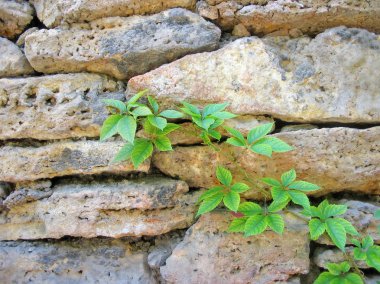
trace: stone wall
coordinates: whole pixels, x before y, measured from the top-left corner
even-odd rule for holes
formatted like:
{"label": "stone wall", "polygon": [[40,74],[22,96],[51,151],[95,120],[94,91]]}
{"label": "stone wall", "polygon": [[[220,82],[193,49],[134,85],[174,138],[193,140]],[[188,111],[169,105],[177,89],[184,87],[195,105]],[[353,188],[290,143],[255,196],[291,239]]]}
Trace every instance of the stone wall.
{"label": "stone wall", "polygon": [[[247,238],[240,234],[226,233],[228,223],[232,217],[221,208],[196,220],[197,200],[201,193],[216,182],[215,169],[217,164],[227,164],[225,154],[235,149],[222,142],[218,153],[203,145],[199,139],[184,134],[195,130],[189,122],[183,121],[182,130],[171,134],[174,151],[156,153],[136,170],[130,163],[111,163],[123,143],[120,137],[99,143],[100,126],[108,114],[101,99],[110,98],[122,100],[143,89],[148,89],[164,108],[175,107],[185,100],[200,106],[210,103],[229,102],[229,110],[241,116],[226,122],[246,134],[252,127],[268,122],[277,122],[272,134],[296,148],[292,152],[276,155],[271,159],[252,154],[240,158],[240,165],[254,177],[277,176],[294,167],[301,178],[320,185],[322,189],[309,197],[316,203],[323,197],[348,206],[345,216],[362,232],[370,235],[380,244],[374,212],[380,207],[380,0],[164,0],[160,1],[106,0],[1,0],[0,8],[0,283],[311,283],[329,261],[340,261],[344,256],[325,238],[310,242],[306,221],[285,212],[286,228],[283,237],[271,231]],[[380,277],[363,263],[368,283],[376,283]],[[245,200],[263,200],[258,190],[244,193]],[[241,173],[230,164],[233,174],[238,178]]]}

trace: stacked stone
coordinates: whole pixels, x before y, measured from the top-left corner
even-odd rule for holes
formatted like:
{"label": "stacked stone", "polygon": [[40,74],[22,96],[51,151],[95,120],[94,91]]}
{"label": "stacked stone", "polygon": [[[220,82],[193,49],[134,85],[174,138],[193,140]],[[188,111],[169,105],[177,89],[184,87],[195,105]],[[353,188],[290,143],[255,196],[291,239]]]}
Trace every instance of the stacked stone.
{"label": "stacked stone", "polygon": [[[174,152],[156,153],[136,170],[129,162],[112,163],[113,157],[124,143],[119,137],[104,143],[98,141],[100,126],[108,114],[101,99],[110,98],[121,100],[138,91],[148,89],[164,108],[173,108],[186,101],[202,106],[209,103],[229,102],[229,110],[241,116],[227,122],[245,134],[256,125],[276,121],[285,127],[273,129],[275,135],[295,147],[293,152],[276,155],[270,159],[251,154],[241,158],[240,165],[256,179],[267,176],[278,178],[283,171],[295,168],[299,177],[322,186],[314,197],[335,194],[336,201],[350,207],[345,216],[363,233],[369,234],[380,244],[373,215],[380,206],[376,201],[380,193],[380,36],[380,1],[338,1],[184,0],[143,1],[133,0],[30,0],[8,0],[0,4],[0,282],[95,283],[298,283],[303,279],[316,277],[310,267],[325,268],[326,262],[343,259],[338,251],[330,249],[327,237],[318,240],[317,249],[311,252],[306,221],[284,213],[287,226],[282,237],[268,230],[262,235],[245,238],[240,234],[225,233],[232,216],[220,209],[195,220],[198,198],[205,188],[216,185],[215,165],[228,163],[225,154],[235,149],[223,143],[218,153],[203,145],[199,139],[183,134],[196,131],[189,122],[182,123],[184,131],[171,133]],[[248,200],[261,200],[262,196],[253,190],[243,197]],[[239,179],[239,171],[230,166],[235,178]],[[362,201],[353,200],[359,193]],[[350,199],[339,199],[343,194]]]}

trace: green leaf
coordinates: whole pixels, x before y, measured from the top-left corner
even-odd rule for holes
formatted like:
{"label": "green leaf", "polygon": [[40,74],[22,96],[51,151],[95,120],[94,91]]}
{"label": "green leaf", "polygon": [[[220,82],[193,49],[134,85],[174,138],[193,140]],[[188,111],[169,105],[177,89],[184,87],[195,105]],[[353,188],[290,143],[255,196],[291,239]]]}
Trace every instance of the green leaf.
{"label": "green leaf", "polygon": [[366,260],[366,252],[364,251],[360,248],[354,248],[353,251],[354,258],[357,260]]}
{"label": "green leaf", "polygon": [[204,192],[199,198],[199,201],[209,198],[214,195],[222,191],[223,189],[223,187],[221,186],[216,186],[214,187],[213,187]]}
{"label": "green leaf", "polygon": [[260,205],[257,204],[252,202],[245,202],[239,205],[238,212],[242,213],[247,216],[250,216],[260,214],[264,211],[263,210]]}
{"label": "green leaf", "polygon": [[136,117],[141,116],[145,116],[152,115],[152,113],[150,109],[148,107],[144,106],[140,106],[136,108],[130,113]]}
{"label": "green leaf", "polygon": [[380,271],[380,246],[373,246],[369,247],[366,254],[367,256],[366,262],[369,266],[375,268],[379,273]]}
{"label": "green leaf", "polygon": [[328,218],[334,216],[342,215],[343,214],[347,211],[347,207],[346,205],[342,205],[330,204],[323,208],[322,213],[324,217],[324,218]]}
{"label": "green leaf", "polygon": [[221,135],[218,131],[210,129],[209,128],[208,133],[209,135],[214,138],[218,140],[222,139],[221,138]]}
{"label": "green leaf", "polygon": [[[364,284],[363,280],[362,279],[358,274],[354,273],[348,273],[344,275],[344,280],[345,280],[344,284]],[[338,284],[342,283],[343,282],[338,282]]]}
{"label": "green leaf", "polygon": [[157,102],[153,97],[149,96],[148,95],[148,99],[149,103],[151,106],[155,114],[158,112],[159,108],[159,106]]}
{"label": "green leaf", "polygon": [[144,119],[143,127],[145,132],[149,134],[156,135],[160,130],[158,129],[150,123],[148,119]]}
{"label": "green leaf", "polygon": [[274,123],[268,123],[256,127],[251,130],[248,135],[247,140],[248,138],[248,143],[251,144],[255,141],[263,137],[269,133],[272,130]]}
{"label": "green leaf", "polygon": [[225,128],[227,132],[238,140],[243,144],[245,145],[246,143],[245,144],[245,139],[242,133],[235,129],[230,127],[225,126],[224,128]]}
{"label": "green leaf", "polygon": [[228,103],[222,103],[220,104],[210,104],[208,105],[203,109],[202,116],[204,118],[211,114],[213,114],[217,112],[219,112],[225,109],[228,105]]}
{"label": "green leaf", "polygon": [[151,115],[147,117],[150,123],[154,126],[161,130],[163,130],[167,125],[167,120],[164,118]]}
{"label": "green leaf", "polygon": [[374,241],[372,237],[371,236],[367,236],[363,239],[362,243],[363,245],[361,246],[365,249],[368,249],[369,247],[374,245]]}
{"label": "green leaf", "polygon": [[288,185],[289,189],[293,189],[303,191],[310,191],[319,190],[320,188],[320,187],[314,184],[304,181],[294,181],[289,186]]}
{"label": "green leaf", "polygon": [[218,180],[224,185],[229,186],[231,184],[232,180],[232,175],[230,171],[225,168],[221,166],[218,166],[216,170],[216,175]]}
{"label": "green leaf", "polygon": [[328,272],[322,272],[314,282],[313,284],[331,284],[333,280],[337,279],[335,278],[337,277]]}
{"label": "green leaf", "polygon": [[350,270],[350,266],[348,262],[346,261],[339,263],[328,263],[326,264],[328,271],[332,274],[337,276],[344,273],[348,272]]}
{"label": "green leaf", "polygon": [[119,110],[121,114],[127,111],[127,108],[124,102],[118,100],[110,99],[104,99],[102,100],[107,106],[112,107]]}
{"label": "green leaf", "polygon": [[291,190],[287,193],[289,193],[291,199],[295,204],[300,205],[305,208],[311,207],[310,206],[309,198],[302,192],[294,190]]}
{"label": "green leaf", "polygon": [[282,174],[281,177],[282,184],[285,186],[289,186],[294,180],[295,182],[296,177],[296,173],[294,169],[292,169]]}
{"label": "green leaf", "polygon": [[273,152],[283,153],[286,152],[293,150],[293,148],[285,142],[275,137],[265,137],[261,139],[256,143],[271,145]]}
{"label": "green leaf", "polygon": [[254,144],[254,145],[250,147],[251,151],[255,152],[255,153],[259,154],[269,157],[273,156],[272,155],[272,150],[271,146],[270,146],[266,144]]}
{"label": "green leaf", "polygon": [[218,119],[216,118],[214,123],[211,125],[210,125],[209,129],[214,129],[219,126],[223,124],[224,122],[224,120],[220,119]]}
{"label": "green leaf", "polygon": [[242,193],[250,189],[251,188],[247,185],[243,183],[235,183],[231,188],[231,190],[238,193]]}
{"label": "green leaf", "polygon": [[160,134],[162,135],[166,135],[180,128],[180,126],[176,124],[172,123],[167,123],[166,127],[164,128]]}
{"label": "green leaf", "polygon": [[288,192],[288,191],[282,189],[282,187],[276,187],[278,186],[274,187],[271,190],[272,197],[275,202],[280,203],[288,202],[290,198]]}
{"label": "green leaf", "polygon": [[131,116],[124,116],[118,123],[117,128],[119,133],[122,137],[124,139],[129,142],[133,144],[134,142],[137,126],[136,120]]}
{"label": "green leaf", "polygon": [[140,138],[135,140],[134,145],[135,145],[132,152],[131,159],[135,168],[138,168],[140,164],[144,162],[151,155],[153,151],[153,146],[152,142],[146,139]]}
{"label": "green leaf", "polygon": [[189,103],[185,102],[182,103],[185,108],[191,112],[191,113],[200,115],[201,114],[198,108],[195,106]]}
{"label": "green leaf", "polygon": [[240,202],[240,196],[238,193],[231,191],[225,195],[223,199],[224,205],[229,209],[234,212],[237,212]]}
{"label": "green leaf", "polygon": [[272,186],[281,187],[282,185],[278,180],[271,178],[262,178],[261,180],[266,184]]}
{"label": "green leaf", "polygon": [[245,224],[248,218],[247,217],[243,217],[241,218],[237,218],[233,219],[233,220],[230,225],[228,229],[228,232],[244,232]]}
{"label": "green leaf", "polygon": [[351,242],[356,246],[359,248],[363,247],[361,246],[361,242],[359,240],[355,239],[351,239]]}
{"label": "green leaf", "polygon": [[169,138],[165,136],[159,136],[153,141],[154,143],[154,144],[159,151],[171,151],[172,149],[171,142]]}
{"label": "green leaf", "polygon": [[269,227],[275,232],[279,234],[282,234],[285,226],[284,221],[281,215],[277,214],[269,214],[271,215],[266,216],[267,222]]}
{"label": "green leaf", "polygon": [[320,220],[316,218],[314,218],[309,221],[309,227],[310,235],[312,240],[316,240],[325,232],[326,228],[326,224]]}
{"label": "green leaf", "polygon": [[234,146],[240,147],[244,147],[245,145],[245,143],[238,139],[234,137],[230,138],[229,137],[226,141],[226,143],[227,143]]}
{"label": "green leaf", "polygon": [[346,232],[344,226],[337,220],[329,218],[325,221],[326,225],[326,230],[331,239],[336,246],[343,251],[345,251],[346,239]]}
{"label": "green leaf", "polygon": [[128,100],[127,105],[133,104],[137,102],[148,90],[147,89],[142,91],[141,91],[136,94],[133,96]]}
{"label": "green leaf", "polygon": [[178,118],[182,118],[183,116],[183,114],[182,113],[175,110],[166,110],[162,112],[159,115],[164,117],[173,119]]}
{"label": "green leaf", "polygon": [[118,132],[118,128],[117,127],[118,123],[123,116],[119,114],[113,114],[115,115],[110,115],[104,122],[101,129],[100,134],[100,140],[103,141],[111,137],[117,133]]}
{"label": "green leaf", "polygon": [[269,212],[274,213],[279,211],[286,207],[288,203],[288,201],[284,201],[280,202],[272,201],[273,202],[269,205],[268,210]]}
{"label": "green leaf", "polygon": [[223,112],[217,112],[210,115],[211,117],[220,119],[224,120],[225,119],[229,119],[237,117],[235,114],[225,111],[221,111]]}
{"label": "green leaf", "polygon": [[341,224],[342,224],[345,229],[346,233],[352,235],[357,236],[355,235],[359,235],[359,234],[355,228],[350,222],[345,219],[341,218],[335,218],[335,220],[336,220]]}
{"label": "green leaf", "polygon": [[245,236],[249,236],[261,234],[263,232],[264,232],[267,226],[267,219],[262,215],[255,215],[253,216],[248,218],[245,224],[244,233],[245,231]]}
{"label": "green leaf", "polygon": [[197,218],[198,216],[211,211],[217,207],[222,200],[224,196],[225,195],[221,192],[219,192],[206,199],[203,200],[196,215]]}
{"label": "green leaf", "polygon": [[380,219],[380,209],[376,210],[374,217],[377,219]]}
{"label": "green leaf", "polygon": [[115,157],[112,162],[115,163],[127,160],[131,157],[132,152],[134,145],[129,143],[127,143],[121,148]]}
{"label": "green leaf", "polygon": [[216,121],[212,118],[206,118],[202,120],[201,127],[202,128],[206,130],[210,129],[208,128]]}

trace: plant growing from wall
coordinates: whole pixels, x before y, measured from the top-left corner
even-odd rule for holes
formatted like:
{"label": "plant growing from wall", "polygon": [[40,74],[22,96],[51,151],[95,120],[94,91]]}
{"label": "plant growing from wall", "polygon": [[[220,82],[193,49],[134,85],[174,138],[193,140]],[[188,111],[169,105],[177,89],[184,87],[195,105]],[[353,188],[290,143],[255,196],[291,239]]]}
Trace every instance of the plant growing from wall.
{"label": "plant growing from wall", "polygon": [[[196,217],[207,213],[222,205],[236,216],[231,222],[228,231],[232,233],[242,233],[246,236],[258,235],[269,229],[281,235],[286,226],[282,213],[286,210],[298,216],[294,211],[286,209],[291,203],[302,208],[301,217],[307,218],[311,240],[316,240],[324,235],[344,253],[349,262],[327,265],[328,271],[321,273],[315,282],[316,284],[339,283],[356,284],[363,283],[363,275],[354,261],[366,261],[367,265],[374,268],[380,272],[380,247],[374,244],[373,239],[368,236],[361,237],[352,224],[341,216],[345,213],[348,208],[344,205],[331,204],[325,199],[317,206],[311,206],[307,193],[319,190],[319,186],[309,182],[297,179],[296,171],[292,169],[282,174],[280,180],[269,177],[262,178],[261,182],[270,187],[270,191],[261,191],[264,198],[264,205],[252,202],[241,202],[241,195],[252,189],[253,179],[239,164],[239,159],[239,155],[229,157],[236,170],[243,174],[245,182],[234,179],[230,170],[223,165],[218,165],[216,169],[216,176],[219,184],[210,188],[201,195],[199,199],[200,204]],[[210,104],[201,109],[192,104],[185,102],[179,110],[166,110],[160,111],[159,103],[152,97],[147,95],[147,102],[141,102],[141,98],[145,95],[146,91],[142,91],[133,96],[126,102],[108,99],[104,101],[111,114],[104,122],[101,130],[100,139],[105,140],[117,134],[122,137],[126,144],[120,149],[113,162],[131,161],[136,169],[156,151],[172,151],[172,144],[168,136],[172,132],[178,130],[181,126],[167,119],[190,119],[199,132],[199,136],[204,144],[217,151],[221,149],[212,141],[220,141],[222,137],[220,130],[226,120],[237,116],[225,110],[229,104]],[[252,128],[246,137],[236,129],[223,126],[230,136],[225,142],[244,151],[248,151],[271,158],[274,153],[283,153],[293,150],[291,146],[277,137],[267,135],[273,130],[273,122]],[[356,236],[350,241],[356,246],[353,251],[353,259],[346,251],[347,235]],[[135,136],[140,124],[145,135],[139,137]],[[271,203],[267,206],[267,199],[272,199]],[[380,219],[380,213],[376,212],[376,217]]]}

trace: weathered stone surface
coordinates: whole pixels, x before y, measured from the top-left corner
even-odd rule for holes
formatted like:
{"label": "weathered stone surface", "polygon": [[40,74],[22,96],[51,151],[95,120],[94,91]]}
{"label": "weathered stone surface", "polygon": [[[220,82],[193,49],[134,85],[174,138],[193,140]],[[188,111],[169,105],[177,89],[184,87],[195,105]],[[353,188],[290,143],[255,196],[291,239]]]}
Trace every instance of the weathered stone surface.
{"label": "weathered stone surface", "polygon": [[87,23],[79,24],[48,30],[40,30],[26,37],[25,42],[25,53],[34,70],[45,73],[62,73],[86,71],[108,74],[119,79],[128,79],[133,76],[144,73],[161,65],[172,61],[187,54],[212,50],[217,47],[220,36],[220,29],[203,19],[198,15],[180,8],[176,8],[150,16],[135,16],[126,18],[116,17],[100,19]]}
{"label": "weathered stone surface", "polygon": [[170,283],[270,283],[277,281],[286,281],[294,275],[307,273],[309,268],[309,242],[307,225],[287,215],[287,228],[282,236],[270,231],[264,233],[260,235],[246,238],[241,234],[226,233],[232,215],[222,212],[214,212],[203,216],[188,231],[184,239],[174,250],[172,254],[167,260],[165,266],[161,267],[161,273],[164,279]]}
{"label": "weathered stone surface", "polygon": [[62,283],[66,284],[71,283],[129,283],[134,284],[143,283],[152,284],[156,282],[147,266],[146,259],[146,252],[137,249],[131,244],[122,240],[108,240],[102,239],[86,240],[79,240],[44,242],[39,241],[33,242],[0,242],[0,270],[1,278],[3,283]]}
{"label": "weathered stone surface", "polygon": [[288,132],[302,130],[307,130],[318,129],[319,127],[315,125],[309,124],[298,124],[296,125],[287,125],[281,128],[280,132]]}
{"label": "weathered stone surface", "polygon": [[196,207],[195,203],[200,192],[188,193],[188,187],[186,183],[165,178],[154,177],[133,181],[127,181],[117,182],[113,181],[89,184],[70,184],[58,185],[53,188],[50,196],[42,197],[35,200],[30,200],[26,203],[12,204],[8,211],[3,213],[0,217],[0,240],[6,240],[52,238],[60,238],[64,236],[69,236],[90,238],[99,236],[112,237],[134,236],[134,237],[159,235],[173,230],[186,228],[192,224]]}
{"label": "weathered stone surface", "polygon": [[16,46],[17,45],[22,48],[24,47],[25,41],[26,36],[33,33],[34,32],[38,31],[40,29],[36,27],[31,27],[33,28],[30,28],[24,31],[18,38],[16,42]]}
{"label": "weathered stone surface", "polygon": [[[247,150],[243,152],[242,148],[234,147],[227,144],[218,145],[222,151],[216,152],[207,146],[176,147],[174,152],[167,153],[163,152],[155,154],[153,161],[156,167],[169,176],[174,176],[186,181],[191,187],[209,187],[218,183],[215,174],[216,165],[224,165],[231,170],[236,181],[244,180],[244,176],[232,161],[231,152],[234,157],[238,156],[239,166],[246,171],[255,182],[251,188],[263,188],[263,184],[258,180],[263,177],[279,178],[282,173],[292,168],[296,169],[299,179],[305,180],[318,184],[322,189],[314,193],[318,196],[333,192],[350,191],[371,194],[380,194],[380,127],[373,127],[362,130],[346,128],[338,128],[306,130],[281,133],[272,135],[285,141],[294,147],[293,151],[285,153],[274,153],[272,159],[255,154]],[[256,190],[250,190],[245,196],[253,198],[260,198],[261,194]]]}
{"label": "weathered stone surface", "polygon": [[73,137],[95,137],[99,135],[100,127],[108,114],[104,104],[101,100],[106,98],[121,99],[125,98],[123,84],[101,75],[84,73],[78,73],[26,78],[0,79],[0,129],[0,139],[10,139],[31,138],[43,140],[68,138]]}
{"label": "weathered stone surface", "polygon": [[0,2],[0,35],[9,38],[13,38],[18,35],[22,33],[26,26],[31,22],[33,18],[34,10],[28,1],[20,0],[8,0]]}
{"label": "weathered stone surface", "polygon": [[22,51],[21,51],[17,45],[5,38],[0,38],[0,77],[8,77],[24,75],[31,74],[35,71],[33,69],[30,65]]}
{"label": "weathered stone surface", "polygon": [[364,28],[374,32],[380,32],[380,3],[376,0],[363,1],[359,0],[336,0],[332,1],[322,0],[302,0],[296,1],[285,0],[281,1],[269,0],[233,0],[213,1],[205,0],[197,3],[197,10],[200,15],[215,22],[225,30],[230,31],[238,25],[242,25],[253,34],[263,35],[272,33],[284,35],[297,33],[314,34],[324,31],[326,29],[342,25],[350,27]]}
{"label": "weathered stone surface", "polygon": [[[330,263],[339,263],[345,261],[346,261],[346,257],[341,250],[337,249],[332,249],[319,247],[314,251],[313,261],[316,265],[322,268],[327,269],[327,264]],[[368,269],[369,267],[366,263],[365,261],[355,261],[355,262],[360,269]],[[346,252],[352,257],[353,257],[353,249],[352,247],[348,247]]]}
{"label": "weathered stone surface", "polygon": [[152,0],[146,0],[142,1],[136,0],[83,0],[79,1],[69,0],[32,0],[31,2],[34,4],[38,18],[48,27],[54,27],[66,22],[67,23],[71,23],[91,21],[96,19],[114,16],[126,16],[150,14],[157,13],[171,8],[180,7],[192,10],[194,9],[196,0],[166,0],[162,1]]}
{"label": "weathered stone surface", "polygon": [[[175,131],[170,133],[168,136],[171,141],[172,145],[191,145],[203,143],[203,140],[199,136],[201,132],[194,124],[189,122],[181,123],[181,128]],[[261,116],[242,116],[232,119],[226,120],[223,126],[233,127],[241,132],[246,136],[250,130],[255,127],[267,123],[272,123],[273,119],[267,117]],[[224,136],[231,136],[222,126],[216,129]],[[148,137],[144,130],[139,130],[136,136],[144,137]]]}
{"label": "weathered stone surface", "polygon": [[327,31],[312,39],[308,38],[288,39],[281,37],[261,39],[254,37],[237,40],[215,52],[197,54],[188,56],[143,75],[132,78],[127,86],[132,93],[147,88],[163,103],[170,105],[184,100],[198,104],[222,102],[229,102],[231,111],[238,114],[269,115],[286,121],[305,122],[379,123],[380,119],[380,102],[378,92],[380,85],[380,42],[379,37],[364,30],[339,27]]}
{"label": "weathered stone surface", "polygon": [[80,174],[84,175],[105,173],[124,174],[134,171],[145,172],[149,171],[150,165],[149,159],[145,162],[136,170],[134,170],[133,166],[130,162],[116,163],[111,163],[124,142],[119,141],[111,142],[87,141],[69,142],[62,141],[38,147],[5,146],[0,148],[0,159],[2,162],[0,165],[0,180],[11,182],[30,181],[39,179],[50,178],[69,175],[76,175]]}

